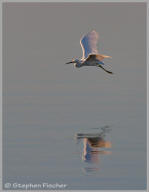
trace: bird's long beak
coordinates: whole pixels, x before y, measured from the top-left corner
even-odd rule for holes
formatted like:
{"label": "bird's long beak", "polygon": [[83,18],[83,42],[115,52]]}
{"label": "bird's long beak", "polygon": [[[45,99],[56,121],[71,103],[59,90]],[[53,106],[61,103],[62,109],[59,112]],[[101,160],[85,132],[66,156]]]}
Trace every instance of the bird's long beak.
{"label": "bird's long beak", "polygon": [[67,62],[66,64],[71,64],[75,62],[73,61],[69,61],[71,62]]}

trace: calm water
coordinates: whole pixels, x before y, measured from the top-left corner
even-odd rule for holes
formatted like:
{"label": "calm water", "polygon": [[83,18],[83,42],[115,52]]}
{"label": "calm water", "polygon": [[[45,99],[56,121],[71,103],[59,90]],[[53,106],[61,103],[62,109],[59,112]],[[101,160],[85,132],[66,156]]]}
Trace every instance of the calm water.
{"label": "calm water", "polygon": [[[28,183],[39,184],[44,182],[51,183],[67,184],[67,189],[135,189],[146,189],[146,183],[146,37],[145,4],[103,4],[97,3],[91,6],[77,3],[64,5],[59,3],[53,4],[5,4],[3,13],[4,23],[4,32],[3,45],[4,49],[3,66],[3,177],[4,183]],[[114,72],[113,76],[106,73],[100,69],[92,67],[77,69],[70,65],[65,65],[72,57],[81,56],[81,48],[79,44],[80,35],[96,28],[100,35],[100,41],[99,48],[102,54],[112,55],[112,60],[105,60],[106,65]]]}
{"label": "calm water", "polygon": [[[89,96],[77,96],[73,99],[73,95],[69,96],[64,96],[59,94],[43,96],[39,93],[35,95],[35,90],[30,94],[13,97],[14,103],[7,104],[6,111],[7,115],[5,116],[6,120],[5,124],[4,137],[7,142],[4,141],[4,149],[6,149],[4,156],[4,181],[8,182],[29,183],[36,183],[47,182],[52,184],[56,183],[63,183],[68,185],[67,189],[144,189],[146,181],[146,135],[146,125],[145,106],[138,102],[140,98],[131,91],[130,95],[127,93],[124,99],[119,99],[118,96],[104,96],[95,97]],[[51,102],[55,97],[59,98],[61,102],[58,100],[54,103]],[[105,135],[102,135],[104,129]]]}

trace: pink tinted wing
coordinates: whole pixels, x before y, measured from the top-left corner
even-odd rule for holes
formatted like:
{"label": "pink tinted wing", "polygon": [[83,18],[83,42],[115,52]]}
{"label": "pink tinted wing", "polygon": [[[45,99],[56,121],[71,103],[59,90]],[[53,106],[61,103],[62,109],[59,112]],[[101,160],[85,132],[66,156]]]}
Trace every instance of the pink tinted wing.
{"label": "pink tinted wing", "polygon": [[93,30],[93,31],[90,32],[86,35],[81,38],[80,43],[82,48],[83,54],[82,59],[86,59],[87,58],[89,54],[98,54],[97,45],[97,41],[98,43],[99,36],[97,32]]}

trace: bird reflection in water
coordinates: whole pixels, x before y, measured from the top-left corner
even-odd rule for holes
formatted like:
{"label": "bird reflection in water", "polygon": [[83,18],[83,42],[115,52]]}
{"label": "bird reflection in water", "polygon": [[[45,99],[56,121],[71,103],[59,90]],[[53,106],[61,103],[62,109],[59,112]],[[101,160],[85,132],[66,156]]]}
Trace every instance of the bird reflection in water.
{"label": "bird reflection in water", "polygon": [[83,150],[82,159],[86,162],[98,163],[99,161],[99,155],[102,154],[110,154],[111,152],[112,151],[100,150],[103,148],[111,148],[111,142],[107,141],[106,141],[101,137],[96,137],[92,138],[94,137],[89,138],[85,137],[87,138],[83,138]]}
{"label": "bird reflection in water", "polygon": [[[103,155],[108,155],[112,153],[109,149],[113,146],[112,145],[110,141],[106,140],[106,135],[111,129],[110,130],[108,126],[104,126],[106,127],[101,128],[100,127],[101,131],[97,133],[80,133],[76,134],[76,137],[78,141],[82,140],[83,144],[82,159],[85,162],[98,165],[99,164],[100,156]],[[88,167],[84,168],[86,172],[94,172],[99,170],[99,167]]]}

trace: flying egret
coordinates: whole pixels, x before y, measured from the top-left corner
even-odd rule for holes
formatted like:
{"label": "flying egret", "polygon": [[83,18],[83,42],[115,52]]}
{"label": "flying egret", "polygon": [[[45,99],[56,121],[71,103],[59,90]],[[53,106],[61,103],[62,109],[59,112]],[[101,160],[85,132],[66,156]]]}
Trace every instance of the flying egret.
{"label": "flying egret", "polygon": [[80,39],[80,43],[82,48],[83,54],[81,59],[75,59],[65,64],[70,64],[74,63],[74,66],[78,68],[85,66],[95,66],[99,67],[104,70],[104,71],[108,73],[113,74],[112,72],[107,70],[103,67],[104,63],[102,62],[104,58],[112,58],[110,57],[112,56],[102,55],[98,53],[97,44],[99,37],[98,33],[94,30],[84,36]]}

